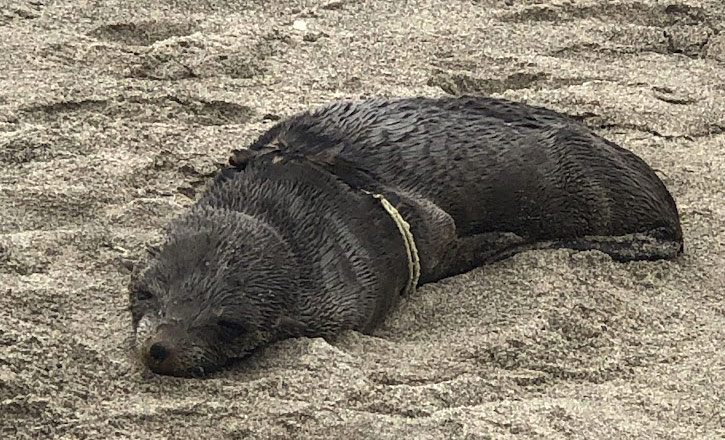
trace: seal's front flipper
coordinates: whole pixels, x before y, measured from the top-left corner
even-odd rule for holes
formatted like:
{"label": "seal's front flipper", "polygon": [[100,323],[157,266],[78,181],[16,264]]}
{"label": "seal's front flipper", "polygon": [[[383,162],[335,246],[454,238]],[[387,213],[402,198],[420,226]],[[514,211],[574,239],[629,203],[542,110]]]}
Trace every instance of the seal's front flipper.
{"label": "seal's front flipper", "polygon": [[260,152],[247,149],[236,149],[231,152],[227,165],[223,165],[214,177],[213,182],[213,186],[234,178],[237,174],[245,169],[249,161],[254,157],[260,154]]}
{"label": "seal's front flipper", "polygon": [[247,148],[243,149],[235,149],[231,151],[228,161],[228,165],[222,167],[214,178],[214,185],[234,178],[239,172],[244,171],[252,160],[264,156],[269,153],[273,153],[281,151],[277,148],[277,144],[273,144],[271,145],[266,145],[256,149]]}
{"label": "seal's front flipper", "polygon": [[256,149],[247,148],[245,149],[236,149],[232,151],[228,160],[230,166],[238,170],[244,170],[252,159],[271,153],[280,151],[277,144],[272,144]]}
{"label": "seal's front flipper", "polygon": [[683,242],[674,238],[666,228],[656,228],[646,232],[614,236],[589,236],[568,240],[554,240],[550,242],[548,247],[555,248],[568,248],[576,250],[599,250],[610,255],[615,260],[624,262],[628,261],[643,260],[672,259],[676,257],[683,252]]}
{"label": "seal's front flipper", "polygon": [[251,158],[259,154],[259,152],[254,150],[246,149],[236,149],[232,151],[228,161],[231,166],[240,169],[244,169]]}

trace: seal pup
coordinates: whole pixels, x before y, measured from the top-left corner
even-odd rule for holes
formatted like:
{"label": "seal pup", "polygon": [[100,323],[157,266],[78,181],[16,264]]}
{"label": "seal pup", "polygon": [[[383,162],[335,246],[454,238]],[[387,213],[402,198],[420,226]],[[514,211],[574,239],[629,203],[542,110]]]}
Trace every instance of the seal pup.
{"label": "seal pup", "polygon": [[454,275],[527,249],[565,247],[581,250],[598,249],[621,261],[675,257],[683,251],[682,232],[674,199],[652,169],[636,155],[588,130],[585,126],[555,111],[494,98],[467,96],[440,98],[409,98],[342,101],[280,121],[245,149],[236,150],[196,204],[167,227],[164,241],[133,274],[129,288],[136,351],[147,367],[157,373],[190,377],[210,372],[262,345],[292,336],[329,337],[347,328],[369,333],[401,296],[421,284]]}

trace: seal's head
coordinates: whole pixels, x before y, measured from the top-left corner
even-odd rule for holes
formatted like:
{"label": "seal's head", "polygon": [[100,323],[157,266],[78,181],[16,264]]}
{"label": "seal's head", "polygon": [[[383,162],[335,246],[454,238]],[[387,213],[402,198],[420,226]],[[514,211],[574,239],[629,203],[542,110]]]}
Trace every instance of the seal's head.
{"label": "seal's head", "polygon": [[290,294],[296,288],[291,252],[281,236],[264,222],[239,212],[198,205],[184,216],[170,224],[166,240],[158,249],[149,252],[148,261],[132,275],[129,291],[136,350],[143,363],[156,373],[180,376],[196,376],[215,370],[236,357],[242,357],[258,346],[275,339],[283,330]]}

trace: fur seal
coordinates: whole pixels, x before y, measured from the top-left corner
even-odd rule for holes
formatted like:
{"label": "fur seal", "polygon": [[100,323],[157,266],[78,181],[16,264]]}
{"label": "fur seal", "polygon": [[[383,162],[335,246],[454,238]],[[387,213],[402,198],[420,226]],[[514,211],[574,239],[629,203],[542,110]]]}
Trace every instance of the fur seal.
{"label": "fur seal", "polygon": [[582,250],[598,249],[621,261],[675,257],[683,251],[683,238],[675,201],[652,169],[633,153],[597,135],[578,122],[551,110],[493,98],[467,97],[375,99],[338,102],[282,120],[245,149],[234,151],[229,165],[220,171],[198,202],[166,228],[164,244],[150,251],[148,261],[133,273],[129,288],[136,352],[154,373],[194,377],[214,370],[260,346],[290,336],[331,336],[346,328],[369,332],[402,294],[418,285],[454,275],[527,249],[565,247]]}

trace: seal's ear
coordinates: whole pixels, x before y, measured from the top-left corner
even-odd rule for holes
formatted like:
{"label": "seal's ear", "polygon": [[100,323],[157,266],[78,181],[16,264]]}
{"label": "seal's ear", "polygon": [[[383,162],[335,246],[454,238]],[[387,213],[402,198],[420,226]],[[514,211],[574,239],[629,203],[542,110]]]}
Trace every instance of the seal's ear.
{"label": "seal's ear", "polygon": [[294,336],[299,336],[303,335],[307,333],[309,329],[305,324],[300,321],[293,319],[283,315],[278,318],[276,326],[278,328],[285,333]]}

